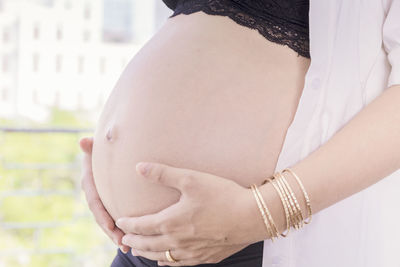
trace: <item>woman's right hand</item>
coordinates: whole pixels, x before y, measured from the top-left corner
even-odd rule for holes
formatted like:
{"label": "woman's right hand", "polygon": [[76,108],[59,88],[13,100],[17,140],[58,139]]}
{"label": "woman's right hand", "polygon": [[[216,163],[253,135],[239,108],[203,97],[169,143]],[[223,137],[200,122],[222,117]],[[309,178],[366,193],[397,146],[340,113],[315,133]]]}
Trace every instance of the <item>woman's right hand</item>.
{"label": "woman's right hand", "polygon": [[92,170],[92,157],[93,137],[83,137],[79,142],[81,149],[84,153],[82,165],[82,176],[81,185],[82,189],[85,193],[86,199],[90,209],[94,216],[97,223],[103,230],[124,253],[127,253],[131,248],[121,243],[123,235],[124,237],[124,232],[116,226],[114,220],[106,210],[102,203],[96,188],[95,185]]}

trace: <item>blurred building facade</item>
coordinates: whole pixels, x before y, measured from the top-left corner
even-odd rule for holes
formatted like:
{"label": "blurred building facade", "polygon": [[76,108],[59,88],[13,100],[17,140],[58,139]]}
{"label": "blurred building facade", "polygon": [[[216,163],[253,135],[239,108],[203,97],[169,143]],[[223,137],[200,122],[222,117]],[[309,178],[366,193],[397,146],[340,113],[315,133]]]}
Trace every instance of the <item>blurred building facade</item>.
{"label": "blurred building facade", "polygon": [[38,121],[45,120],[49,113],[49,108],[54,107],[70,110],[84,110],[98,113],[127,63],[147,40],[151,37],[171,13],[161,0],[4,0],[0,0],[0,117],[10,118],[25,117]]}

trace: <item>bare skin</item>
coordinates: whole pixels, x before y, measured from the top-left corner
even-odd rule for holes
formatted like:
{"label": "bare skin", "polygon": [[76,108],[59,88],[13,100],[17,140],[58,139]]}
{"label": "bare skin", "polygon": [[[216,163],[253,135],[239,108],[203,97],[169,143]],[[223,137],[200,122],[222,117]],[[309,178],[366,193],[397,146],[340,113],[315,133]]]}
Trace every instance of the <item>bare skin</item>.
{"label": "bare skin", "polygon": [[[233,253],[232,246],[239,243],[244,244],[267,239],[262,219],[249,190],[243,187],[239,188],[236,183],[229,183],[235,179],[228,180],[231,176],[216,176],[190,169],[176,168],[165,165],[156,160],[139,159],[142,161],[152,161],[153,163],[146,178],[135,176],[170,188],[174,188],[183,195],[178,202],[154,214],[120,219],[117,225],[127,233],[123,238],[123,244],[133,248],[139,255],[158,261],[159,265],[181,266],[204,263],[215,263]],[[311,204],[315,213],[377,182],[400,167],[400,159],[398,151],[400,144],[400,116],[398,110],[398,104],[400,100],[400,85],[395,85],[387,90],[358,114],[326,143],[303,160],[291,167],[302,179],[311,199]],[[285,230],[285,216],[279,198],[270,183],[260,187],[261,193],[269,205],[272,215],[279,229]],[[113,237],[119,235],[121,230],[115,227],[112,219],[104,209],[94,209],[96,218],[102,218],[110,222]],[[235,199],[236,209],[232,210],[230,203],[221,200],[220,190],[221,186],[225,191],[224,195]],[[89,190],[88,182],[89,202],[102,207],[93,187]],[[172,264],[166,261],[164,252],[167,248],[172,250],[172,255],[181,261]],[[295,189],[295,195],[302,195],[293,180],[289,178],[289,182]],[[234,220],[230,217],[234,213],[240,220]],[[306,211],[303,201],[300,206],[306,215]],[[247,168],[246,164],[240,164],[240,168]],[[88,172],[83,179],[90,179]],[[218,255],[211,255],[218,248]],[[247,220],[257,216],[259,220]],[[89,139],[83,139],[80,143],[85,143]],[[190,221],[190,217],[198,219]],[[197,234],[193,240],[193,232]]]}
{"label": "bare skin", "polygon": [[[176,203],[157,213],[138,217],[122,218],[117,221],[118,227],[128,234],[122,238],[122,243],[134,249],[134,254],[158,261],[158,265],[183,266],[205,263],[216,263],[232,254],[232,245],[239,243],[248,243],[268,239],[260,214],[248,189],[238,186],[225,178],[206,173],[188,169],[177,168],[154,162],[147,169],[146,175],[139,171],[149,181],[175,188],[181,192],[183,197]],[[353,118],[329,140],[308,156],[291,167],[302,179],[310,197],[314,214],[372,185],[400,168],[400,156],[398,152],[400,131],[400,114],[397,110],[400,99],[400,85],[394,85],[386,90]],[[285,218],[283,210],[278,204],[280,200],[270,183],[260,186],[260,191],[271,209],[272,216],[279,229],[285,230]],[[175,258],[182,259],[176,263],[167,262],[164,253],[166,249],[171,249]],[[230,202],[222,201],[219,193],[221,184],[225,191],[224,195],[233,200],[236,207],[233,211]],[[290,176],[288,182],[297,189],[294,195],[301,195]],[[300,202],[302,211],[306,214],[305,202]],[[236,215],[239,220],[231,220],[232,214]],[[247,220],[258,216],[259,220]],[[193,238],[192,232],[196,232],[196,239]],[[96,213],[100,217],[105,213]],[[346,153],[341,152],[346,148]],[[218,254],[214,253],[217,248]]]}
{"label": "bare skin", "polygon": [[[157,261],[159,266],[188,266],[205,263],[217,263],[232,254],[232,246],[236,244],[251,243],[272,238],[265,230],[260,213],[249,189],[238,186],[230,180],[207,173],[152,162],[147,164],[144,173],[137,164],[138,171],[150,181],[175,188],[181,192],[182,196],[178,202],[157,213],[136,217],[120,218],[116,223],[120,229],[127,233],[122,239],[122,243],[133,248],[138,255]],[[400,85],[393,85],[365,107],[331,138],[308,156],[291,167],[301,178],[311,200],[312,209],[314,214],[376,183],[400,168],[400,155],[398,151],[400,144],[400,115],[397,104],[400,100]],[[274,220],[280,232],[286,231],[285,215],[278,195],[270,183],[260,186],[261,194],[270,208]],[[302,196],[301,189],[297,186],[292,175],[286,175],[297,196]],[[164,251],[171,250],[172,255],[180,261],[175,263],[167,262]],[[303,200],[300,204],[305,220],[309,217]],[[218,194],[222,187],[224,191],[224,195]],[[232,216],[240,219],[234,220]],[[259,218],[254,220],[248,218]]]}
{"label": "bare skin", "polygon": [[92,159],[93,137],[83,137],[79,142],[80,148],[84,153],[82,165],[82,172],[81,187],[85,194],[86,200],[90,209],[94,216],[97,223],[102,229],[116,245],[118,245],[123,252],[127,252],[129,249],[129,247],[122,244],[121,240],[124,232],[116,226],[114,221],[104,207],[95,186],[94,181],[92,170],[92,165],[91,163]]}
{"label": "bare skin", "polygon": [[150,161],[168,164],[176,167],[199,170],[230,179],[242,186],[247,187],[253,183],[259,184],[264,178],[273,174],[286,132],[294,116],[304,83],[305,74],[310,60],[300,56],[288,47],[269,42],[257,32],[237,24],[226,17],[212,16],[200,12],[189,15],[180,15],[168,20],[162,28],[131,61],[121,76],[103,110],[95,132],[92,158],[94,179],[98,193],[105,208],[114,220],[123,216],[139,216],[159,211],[177,201],[180,195],[179,191],[173,188],[150,183],[136,173],[135,166],[139,161]]}

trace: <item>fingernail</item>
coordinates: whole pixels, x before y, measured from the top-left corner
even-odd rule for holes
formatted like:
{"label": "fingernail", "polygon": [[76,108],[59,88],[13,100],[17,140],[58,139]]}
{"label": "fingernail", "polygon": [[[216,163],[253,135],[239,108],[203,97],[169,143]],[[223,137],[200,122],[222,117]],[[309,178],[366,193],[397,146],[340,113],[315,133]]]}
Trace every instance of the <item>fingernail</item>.
{"label": "fingernail", "polygon": [[143,175],[144,175],[144,176],[148,174],[148,169],[149,171],[150,164],[145,162],[141,162],[137,164],[136,167],[139,172]]}
{"label": "fingernail", "polygon": [[121,228],[123,225],[123,221],[126,219],[122,217],[118,219],[117,219],[115,223],[115,225],[119,228]]}
{"label": "fingernail", "polygon": [[121,240],[121,243],[125,245],[128,245],[126,243],[126,239],[125,235],[124,235]]}
{"label": "fingernail", "polygon": [[122,245],[118,247],[120,248],[120,249],[125,255],[128,251],[130,250],[128,250]]}

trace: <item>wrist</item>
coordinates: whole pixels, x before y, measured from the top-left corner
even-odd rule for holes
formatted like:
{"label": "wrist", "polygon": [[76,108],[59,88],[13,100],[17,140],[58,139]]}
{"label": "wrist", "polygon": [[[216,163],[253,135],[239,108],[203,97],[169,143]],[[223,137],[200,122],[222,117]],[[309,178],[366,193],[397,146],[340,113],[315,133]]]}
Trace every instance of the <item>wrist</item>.
{"label": "wrist", "polygon": [[[245,239],[247,243],[253,243],[272,238],[270,237],[267,230],[261,213],[258,207],[256,199],[251,189],[249,188],[244,188],[240,203],[240,209],[242,212],[239,218],[243,231],[246,235]],[[261,186],[257,186],[271,214],[276,226],[281,234],[286,228],[285,214],[281,204],[279,196],[274,190],[273,186],[268,183]]]}
{"label": "wrist", "polygon": [[[245,193],[242,198],[242,210],[246,212],[242,216],[246,219],[244,229],[249,234],[247,238],[251,244],[262,240],[271,239],[271,233],[276,237],[276,231],[279,232],[278,238],[280,238],[280,234],[285,233],[289,224],[296,229],[304,226],[304,222],[308,217],[310,211],[306,206],[306,201],[308,194],[304,193],[303,183],[296,178],[297,168],[292,167],[286,173],[279,172],[276,176],[280,184],[278,188],[274,177],[274,182],[270,181],[262,185],[257,186],[259,193],[255,194],[251,188],[246,188]],[[256,195],[260,198],[259,194],[261,194],[262,199],[267,209],[261,211],[259,206],[262,203],[257,203]],[[288,204],[291,206],[289,211],[290,215],[286,214],[289,208]],[[301,211],[301,215],[299,215],[298,211]],[[281,192],[284,188],[285,193]]]}

